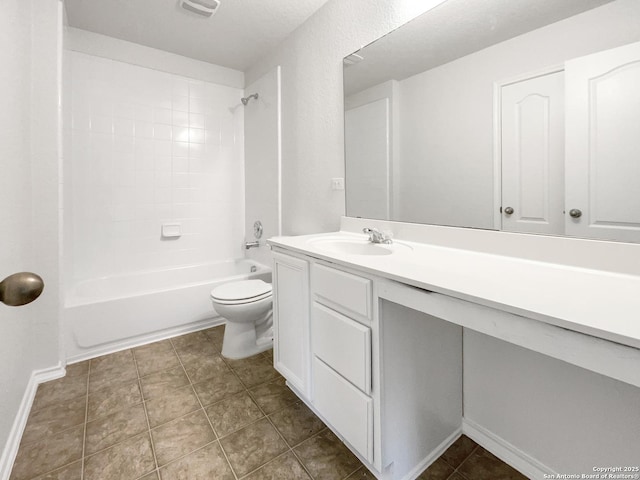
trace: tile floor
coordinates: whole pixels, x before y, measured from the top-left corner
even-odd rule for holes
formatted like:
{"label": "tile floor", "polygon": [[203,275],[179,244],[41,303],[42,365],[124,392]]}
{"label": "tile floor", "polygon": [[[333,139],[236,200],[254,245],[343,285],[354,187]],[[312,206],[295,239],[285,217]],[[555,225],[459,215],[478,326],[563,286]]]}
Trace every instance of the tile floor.
{"label": "tile floor", "polygon": [[[374,478],[322,422],[285,386],[284,380],[273,368],[271,351],[244,360],[230,361],[220,357],[223,326],[119,352],[68,366],[66,376],[39,386],[11,476],[11,480],[137,480],[298,479],[315,480],[370,479]],[[470,440],[463,436],[419,477],[423,480],[520,480],[524,477]]]}

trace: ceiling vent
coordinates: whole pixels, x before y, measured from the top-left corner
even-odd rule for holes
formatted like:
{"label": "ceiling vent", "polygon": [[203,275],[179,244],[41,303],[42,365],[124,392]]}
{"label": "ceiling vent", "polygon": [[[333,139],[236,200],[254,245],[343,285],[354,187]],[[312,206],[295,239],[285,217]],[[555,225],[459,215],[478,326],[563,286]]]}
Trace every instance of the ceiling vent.
{"label": "ceiling vent", "polygon": [[220,0],[180,0],[180,3],[183,8],[191,12],[207,17],[211,17],[217,12],[220,5]]}

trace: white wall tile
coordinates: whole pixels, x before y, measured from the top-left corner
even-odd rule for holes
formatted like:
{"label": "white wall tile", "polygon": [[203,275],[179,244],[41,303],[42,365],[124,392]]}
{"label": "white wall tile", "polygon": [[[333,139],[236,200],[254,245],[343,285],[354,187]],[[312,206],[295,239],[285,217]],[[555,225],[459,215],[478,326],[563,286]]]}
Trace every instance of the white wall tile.
{"label": "white wall tile", "polygon": [[[65,217],[65,231],[73,245],[70,279],[77,280],[171,267],[199,262],[211,262],[240,257],[244,218],[242,188],[234,188],[242,183],[242,152],[233,145],[242,135],[242,118],[230,113],[243,93],[240,89],[211,84],[76,52],[69,52],[71,62],[71,98],[68,102],[72,127],[68,133],[69,152],[65,174],[69,176],[65,200],[73,203],[72,214]],[[161,223],[173,221],[183,222],[183,237],[172,241],[161,241]],[[221,124],[226,125],[224,138],[221,138]]]}

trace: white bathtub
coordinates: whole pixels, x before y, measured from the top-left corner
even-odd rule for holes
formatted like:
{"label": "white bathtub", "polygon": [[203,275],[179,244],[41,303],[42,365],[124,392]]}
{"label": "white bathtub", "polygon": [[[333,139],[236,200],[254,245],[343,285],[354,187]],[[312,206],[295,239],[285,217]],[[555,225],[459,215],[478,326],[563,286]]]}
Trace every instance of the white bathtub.
{"label": "white bathtub", "polygon": [[[210,299],[210,290],[222,283],[251,278],[259,278],[271,282],[271,269],[258,263],[243,259],[223,262],[90,280],[76,284],[66,296],[63,314],[63,331],[66,359],[71,362],[80,360],[223,323],[223,319],[214,311]],[[251,273],[252,267],[257,271]]]}

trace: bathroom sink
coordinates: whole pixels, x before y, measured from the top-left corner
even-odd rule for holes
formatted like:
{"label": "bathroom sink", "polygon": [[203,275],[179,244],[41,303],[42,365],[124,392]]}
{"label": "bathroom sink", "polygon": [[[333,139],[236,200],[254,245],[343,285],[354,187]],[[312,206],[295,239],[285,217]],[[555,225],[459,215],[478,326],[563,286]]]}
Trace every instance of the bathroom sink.
{"label": "bathroom sink", "polygon": [[325,237],[311,240],[309,243],[320,250],[336,253],[358,255],[370,255],[374,256],[394,254],[400,250],[411,250],[410,246],[400,243],[395,242],[391,244],[376,244],[369,242],[366,238],[361,238]]}

